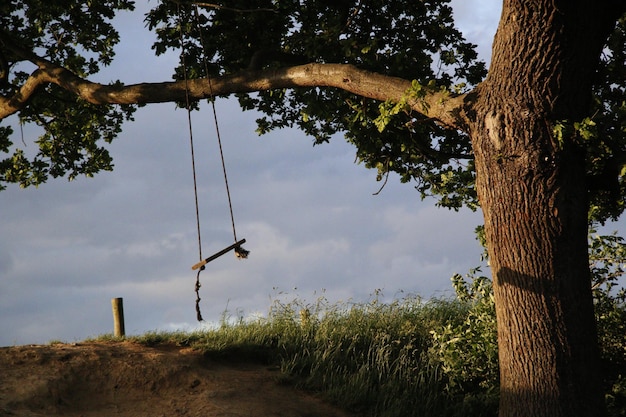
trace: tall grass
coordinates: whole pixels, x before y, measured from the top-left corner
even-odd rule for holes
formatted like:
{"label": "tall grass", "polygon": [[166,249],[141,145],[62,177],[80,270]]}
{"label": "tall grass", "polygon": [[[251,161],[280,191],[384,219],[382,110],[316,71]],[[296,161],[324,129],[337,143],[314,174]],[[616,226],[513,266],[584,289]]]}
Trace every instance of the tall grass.
{"label": "tall grass", "polygon": [[[156,332],[130,338],[144,344],[176,343],[202,350],[207,356],[223,360],[262,362],[280,367],[283,381],[320,393],[330,401],[350,410],[374,417],[422,416],[437,417],[492,417],[497,415],[498,389],[498,374],[495,314],[490,282],[487,278],[474,276],[472,271],[468,281],[458,275],[453,278],[457,299],[432,299],[425,302],[417,297],[407,297],[389,302],[381,302],[377,293],[368,302],[358,303],[349,302],[331,304],[323,297],[310,304],[298,298],[287,302],[275,299],[266,317],[229,319],[225,316],[218,328],[194,332],[162,333]],[[612,373],[607,375],[607,403],[611,416],[625,415],[626,389],[623,376],[626,371],[623,343],[618,353],[606,348],[624,340],[623,329],[626,322],[626,306],[621,298],[609,295],[605,290],[601,305],[597,305],[597,314],[619,317],[605,325],[599,320],[602,338],[613,342],[601,344]]]}
{"label": "tall grass", "polygon": [[[188,333],[150,333],[132,339],[147,344],[173,342],[192,346],[203,351],[208,356],[226,360],[251,360],[274,364],[281,368],[284,380],[306,389],[321,393],[329,400],[347,409],[370,416],[391,417],[468,415],[464,399],[459,390],[449,386],[438,351],[433,350],[433,330],[463,323],[471,308],[469,303],[458,300],[430,300],[424,303],[420,298],[410,296],[387,303],[380,301],[380,293],[376,293],[368,302],[358,303],[349,302],[330,304],[323,296],[310,304],[298,298],[288,302],[275,300],[265,318],[229,320],[225,318],[217,329]],[[486,414],[484,408],[477,416],[495,415],[490,409]]]}
{"label": "tall grass", "polygon": [[448,320],[457,318],[463,308],[456,302],[433,302],[425,305],[419,298],[407,298],[389,303],[380,303],[377,297],[366,303],[328,306],[320,311],[318,303],[312,312],[309,307],[299,311],[305,313],[296,315],[297,304],[282,304],[275,306],[272,316],[290,324],[299,336],[295,343],[283,346],[282,370],[291,375],[296,375],[300,385],[306,388],[322,391],[332,400],[354,410],[384,416],[434,415],[435,411],[445,409],[449,403],[444,393],[443,377],[439,365],[429,358],[430,330]]}

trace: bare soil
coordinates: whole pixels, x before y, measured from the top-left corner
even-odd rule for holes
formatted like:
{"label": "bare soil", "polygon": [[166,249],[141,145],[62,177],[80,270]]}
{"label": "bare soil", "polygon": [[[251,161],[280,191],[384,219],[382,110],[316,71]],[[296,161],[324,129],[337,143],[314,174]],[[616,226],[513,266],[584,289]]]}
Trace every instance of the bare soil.
{"label": "bare soil", "polygon": [[213,360],[196,350],[187,347],[171,346],[150,347],[130,342],[59,344],[40,346],[21,346],[0,348],[0,417],[39,417],[43,416],[94,417],[125,416],[129,417],[218,416],[222,417],[247,416],[318,417],[355,417],[327,403],[311,393],[301,391],[286,383],[278,370],[257,363]]}

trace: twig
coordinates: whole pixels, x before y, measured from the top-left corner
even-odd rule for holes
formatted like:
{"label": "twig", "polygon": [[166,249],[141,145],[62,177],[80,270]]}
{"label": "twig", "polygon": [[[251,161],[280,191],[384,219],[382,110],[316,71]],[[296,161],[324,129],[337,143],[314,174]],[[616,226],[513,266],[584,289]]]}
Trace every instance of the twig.
{"label": "twig", "polygon": [[216,4],[210,3],[193,2],[190,4],[196,5],[202,7],[212,8],[214,9],[231,11],[241,13],[265,12],[269,12],[278,13],[278,11],[274,9],[267,8],[249,9],[242,9],[232,8]]}

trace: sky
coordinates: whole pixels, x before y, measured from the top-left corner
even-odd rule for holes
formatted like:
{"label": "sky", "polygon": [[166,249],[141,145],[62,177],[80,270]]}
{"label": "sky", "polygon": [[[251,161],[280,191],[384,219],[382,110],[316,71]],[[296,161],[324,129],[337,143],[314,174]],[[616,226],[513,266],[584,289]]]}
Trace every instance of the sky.
{"label": "sky", "polygon": [[[259,137],[255,132],[255,113],[241,111],[233,100],[219,100],[216,106],[226,162],[238,238],[248,240],[244,247],[251,252],[248,260],[237,260],[231,252],[209,263],[201,275],[201,310],[206,323],[196,322],[194,285],[197,274],[190,267],[199,260],[187,115],[172,104],[153,104],[142,108],[110,147],[116,170],[69,182],[64,179],[51,180],[37,189],[10,187],[0,195],[0,346],[47,343],[52,340],[72,342],[113,332],[111,298],[123,297],[126,334],[133,335],[153,331],[191,330],[216,324],[224,314],[232,317],[265,315],[274,300],[294,300],[313,304],[321,295],[331,302],[366,301],[378,290],[388,299],[413,294],[426,298],[452,296],[451,276],[479,265],[482,249],[474,237],[474,228],[483,222],[481,214],[465,210],[454,212],[435,207],[433,200],[422,200],[412,186],[392,178],[379,195],[373,195],[380,187],[374,172],[354,163],[356,150],[339,136],[329,144],[313,147],[312,140],[297,130],[282,130]],[[207,106],[192,115],[196,158],[203,257],[207,257],[234,242],[212,116]],[[121,39],[114,64],[94,80],[104,82],[120,78],[124,83],[169,81],[177,56],[154,57],[150,48],[152,36],[144,27],[143,14],[147,7],[139,0],[137,12],[119,16]],[[478,45],[481,58],[488,61],[501,5],[495,0],[454,0],[453,5],[459,27],[468,39]],[[27,143],[36,137],[36,132],[25,126],[24,137]]]}

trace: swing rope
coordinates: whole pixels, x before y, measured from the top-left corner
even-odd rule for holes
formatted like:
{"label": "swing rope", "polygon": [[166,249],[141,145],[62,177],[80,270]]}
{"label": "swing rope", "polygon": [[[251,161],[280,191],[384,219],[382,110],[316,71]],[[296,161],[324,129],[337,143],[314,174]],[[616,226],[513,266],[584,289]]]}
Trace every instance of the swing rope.
{"label": "swing rope", "polygon": [[215,97],[213,91],[212,80],[209,71],[208,61],[206,57],[207,52],[199,19],[198,5],[196,3],[194,10],[195,21],[203,54],[203,64],[209,88],[209,101],[211,104],[220,155],[224,180],[228,203],[233,234],[234,242],[238,242],[236,231],[235,222],[230,191],[224,155],[215,103]]}
{"label": "swing rope", "polygon": [[[204,39],[199,17],[199,9],[197,4],[194,4],[194,12],[195,22],[202,50],[202,58],[209,89],[209,101],[211,104],[220,156],[230,216],[234,242],[233,248],[237,259],[246,259],[250,252],[241,247],[241,243],[245,243],[245,239],[238,240],[236,230],[234,214],[229,184],[221,137],[215,103],[215,96],[213,92],[213,88],[212,81],[209,70],[209,65],[207,57],[207,50]],[[208,258],[204,263],[208,262],[215,258]]]}
{"label": "swing rope", "polygon": [[185,56],[186,52],[183,33],[183,23],[180,3],[177,2],[177,10],[179,18],[179,34],[181,46],[181,57],[185,87],[185,103],[187,111],[190,143],[192,164],[193,181],[199,256],[200,261],[192,267],[193,270],[197,269],[195,288],[196,296],[196,303],[195,307],[198,321],[203,321],[200,309],[200,303],[201,299],[199,293],[201,285],[200,280],[200,273],[205,269],[205,265],[212,260],[234,249],[235,254],[238,259],[244,259],[248,257],[249,252],[240,246],[245,243],[245,239],[239,240],[237,238],[234,215],[224,155],[219,127],[211,78],[209,72],[206,48],[204,42],[199,17],[198,7],[196,4],[194,10],[196,26],[203,52],[203,63],[209,87],[209,100],[211,103],[216,132],[222,166],[223,175],[227,196],[232,229],[234,241],[234,244],[211,256],[203,260],[202,253],[202,245],[197,181],[193,135],[191,116],[191,108],[189,90],[189,84]]}
{"label": "swing rope", "polygon": [[[209,65],[207,57],[207,49],[204,40],[199,17],[199,9],[197,3],[193,10],[194,12],[195,24],[202,50],[202,58],[209,89],[209,101],[211,104],[217,139],[219,149],[223,175],[226,192],[233,235],[234,243],[232,246],[238,259],[244,259],[248,257],[249,252],[241,247],[241,243],[245,243],[245,239],[238,240],[237,237],[234,214],[228,178],[224,154],[218,120],[215,102],[215,96],[213,90],[212,81],[209,70]],[[218,256],[214,256],[204,260],[204,265]],[[193,266],[194,270],[198,264]]]}
{"label": "swing rope", "polygon": [[[187,112],[188,129],[190,145],[193,182],[195,210],[196,217],[197,237],[199,257],[201,262],[203,258],[202,253],[201,223],[200,225],[199,204],[195,156],[195,149],[193,137],[193,133],[191,115],[191,109],[189,93],[189,86],[185,56],[186,49],[183,37],[181,11],[180,4],[177,4],[177,10],[179,18],[179,35],[181,47],[181,58],[183,69],[183,74],[185,85],[185,104]],[[200,280],[200,272],[205,269],[203,264],[198,270],[196,275],[195,290],[196,295],[195,308],[198,321],[203,321],[200,308],[200,303],[201,299],[199,293],[201,285]]]}

